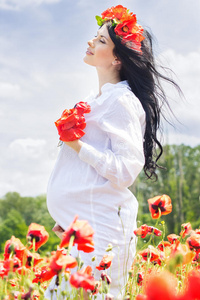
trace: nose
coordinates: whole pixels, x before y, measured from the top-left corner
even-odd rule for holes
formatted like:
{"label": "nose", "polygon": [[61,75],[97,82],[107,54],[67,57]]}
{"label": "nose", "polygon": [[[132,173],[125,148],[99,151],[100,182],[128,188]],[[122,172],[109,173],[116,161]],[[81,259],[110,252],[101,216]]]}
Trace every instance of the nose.
{"label": "nose", "polygon": [[94,47],[94,39],[92,39],[88,41],[88,45],[92,48]]}

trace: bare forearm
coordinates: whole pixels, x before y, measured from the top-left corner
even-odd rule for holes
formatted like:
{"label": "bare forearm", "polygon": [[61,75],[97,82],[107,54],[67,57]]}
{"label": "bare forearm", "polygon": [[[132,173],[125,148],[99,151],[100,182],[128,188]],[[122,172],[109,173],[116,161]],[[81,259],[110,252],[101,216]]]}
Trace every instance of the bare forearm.
{"label": "bare forearm", "polygon": [[78,153],[79,153],[80,150],[82,146],[83,142],[79,140],[73,140],[75,141],[65,142],[64,142],[66,145],[70,147]]}

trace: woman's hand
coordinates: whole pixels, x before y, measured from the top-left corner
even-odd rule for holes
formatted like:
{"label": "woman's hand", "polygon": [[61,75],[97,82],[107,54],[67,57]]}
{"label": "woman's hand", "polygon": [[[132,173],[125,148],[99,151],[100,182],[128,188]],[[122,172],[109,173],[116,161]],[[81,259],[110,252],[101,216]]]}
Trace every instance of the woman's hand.
{"label": "woman's hand", "polygon": [[64,231],[64,230],[61,226],[56,223],[54,227],[53,226],[52,231],[54,231],[57,236],[61,239],[62,239],[62,235]]}
{"label": "woman's hand", "polygon": [[64,142],[66,145],[70,147],[78,153],[79,153],[80,150],[82,146],[83,142],[78,139],[73,141],[68,142]]}

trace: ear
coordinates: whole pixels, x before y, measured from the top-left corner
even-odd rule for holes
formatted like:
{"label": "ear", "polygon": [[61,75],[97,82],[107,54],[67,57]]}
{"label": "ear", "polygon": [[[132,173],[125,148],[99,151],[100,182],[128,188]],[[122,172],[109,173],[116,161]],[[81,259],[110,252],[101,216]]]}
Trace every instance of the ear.
{"label": "ear", "polygon": [[121,65],[121,61],[116,57],[113,61],[112,64],[115,65]]}

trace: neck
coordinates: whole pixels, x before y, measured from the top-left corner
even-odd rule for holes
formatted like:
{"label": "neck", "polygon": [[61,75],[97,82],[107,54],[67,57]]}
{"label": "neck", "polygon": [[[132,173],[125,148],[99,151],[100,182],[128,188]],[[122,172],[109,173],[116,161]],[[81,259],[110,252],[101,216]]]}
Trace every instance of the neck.
{"label": "neck", "polygon": [[102,72],[101,70],[97,69],[97,71],[99,82],[99,95],[101,95],[101,89],[104,84],[109,83],[115,84],[121,81],[120,79],[119,72]]}

